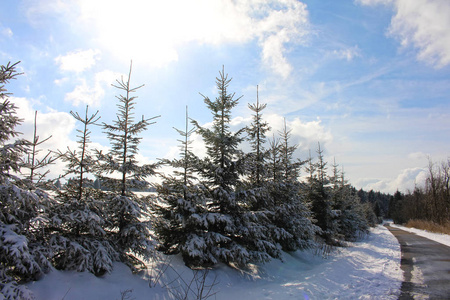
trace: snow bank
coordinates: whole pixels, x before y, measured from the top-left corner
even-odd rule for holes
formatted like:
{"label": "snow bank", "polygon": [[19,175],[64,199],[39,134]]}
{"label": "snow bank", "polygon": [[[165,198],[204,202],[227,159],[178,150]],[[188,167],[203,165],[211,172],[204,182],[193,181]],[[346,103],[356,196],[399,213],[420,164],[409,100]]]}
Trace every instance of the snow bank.
{"label": "snow bank", "polygon": [[[337,249],[326,259],[308,252],[284,253],[283,262],[274,260],[267,264],[254,266],[244,272],[221,265],[208,274],[207,284],[216,283],[213,289],[217,294],[212,299],[330,299],[397,299],[403,277],[400,267],[400,247],[394,236],[383,226],[372,229],[371,235],[361,242],[352,243],[351,247]],[[173,295],[159,285],[150,289],[146,279],[150,274],[133,275],[127,267],[122,264],[115,264],[113,273],[99,278],[87,273],[53,271],[38,282],[29,283],[28,287],[33,291],[37,299],[56,300],[93,299],[121,299],[121,292],[133,290],[128,296],[132,299],[175,299]],[[181,290],[184,282],[190,282],[193,272],[185,267],[180,257],[176,256],[170,262],[171,267],[165,272],[161,283],[169,284],[170,288]]]}
{"label": "snow bank", "polygon": [[397,225],[391,222],[390,226],[398,228],[402,230],[414,233],[418,235],[429,239],[450,247],[450,235],[444,234],[434,233],[423,230]]}
{"label": "snow bank", "polygon": [[231,281],[226,288],[217,295],[219,299],[353,299],[397,299],[403,278],[400,263],[401,256],[400,247],[396,239],[386,228],[380,226],[372,230],[372,234],[364,241],[353,243],[351,247],[339,249],[326,260],[306,252],[297,252],[292,255],[284,254],[284,262],[274,261],[259,268],[259,274],[262,278],[251,282]]}

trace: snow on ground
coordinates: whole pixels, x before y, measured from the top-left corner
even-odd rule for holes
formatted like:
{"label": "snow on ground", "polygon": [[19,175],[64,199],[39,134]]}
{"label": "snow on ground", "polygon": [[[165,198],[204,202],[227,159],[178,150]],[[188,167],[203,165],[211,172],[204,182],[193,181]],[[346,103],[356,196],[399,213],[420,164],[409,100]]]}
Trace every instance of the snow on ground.
{"label": "snow on ground", "polygon": [[391,226],[394,227],[398,228],[402,230],[414,233],[418,235],[429,239],[440,243],[450,247],[450,235],[444,234],[434,233],[423,230],[397,225],[392,223]]}
{"label": "snow on ground", "polygon": [[[284,254],[283,261],[274,260],[266,264],[254,266],[245,271],[238,271],[224,265],[220,265],[209,272],[205,282],[206,287],[213,284],[212,293],[217,293],[209,299],[367,299],[397,299],[403,277],[400,267],[400,247],[395,237],[383,226],[373,228],[370,235],[360,242],[352,243],[350,247],[336,249],[327,259],[307,251]],[[180,256],[171,257],[170,266],[163,274],[156,287],[149,288],[149,276],[152,275],[153,281],[158,277],[156,271],[134,275],[124,264],[116,263],[113,272],[100,278],[86,272],[80,273],[70,271],[52,271],[39,281],[27,284],[38,300],[107,299],[181,299],[193,275],[193,271],[185,267]],[[197,280],[192,283],[188,299],[195,298]],[[163,268],[166,264],[161,262],[158,267]],[[133,290],[127,294],[120,294],[127,290]]]}

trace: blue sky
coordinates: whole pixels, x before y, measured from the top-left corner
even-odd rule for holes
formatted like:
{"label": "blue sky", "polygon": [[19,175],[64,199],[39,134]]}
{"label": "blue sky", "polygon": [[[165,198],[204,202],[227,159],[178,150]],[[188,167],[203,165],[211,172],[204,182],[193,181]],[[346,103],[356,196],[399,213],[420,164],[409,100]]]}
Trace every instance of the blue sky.
{"label": "blue sky", "polygon": [[[30,138],[34,110],[38,110],[38,129],[42,137],[54,136],[45,146],[56,150],[74,146],[76,123],[69,113],[72,109],[82,114],[88,104],[91,111],[99,110],[103,122],[110,123],[115,116],[117,91],[110,84],[127,72],[133,59],[132,84],[145,86],[138,91],[137,116],[162,116],[143,135],[140,158],[142,162],[154,161],[159,158],[176,156],[177,134],[172,127],[183,128],[185,106],[189,107],[189,115],[203,125],[211,122],[211,117],[200,94],[215,97],[215,78],[223,67],[233,80],[229,89],[242,98],[233,115],[233,128],[240,128],[250,123],[250,111],[246,104],[255,102],[258,84],[260,101],[268,104],[264,116],[275,134],[282,128],[283,116],[292,132],[292,142],[299,145],[296,156],[306,160],[310,149],[314,155],[319,141],[331,166],[333,159],[344,168],[346,176],[355,187],[394,193],[397,188],[404,191],[423,181],[430,156],[436,162],[448,159],[450,145],[450,2],[446,0],[376,0],[334,1],[256,0],[238,1],[184,0],[160,1],[23,0],[19,1],[0,1],[0,64],[21,60],[20,68],[24,74],[7,86],[25,121],[20,131]],[[96,148],[106,148],[109,144],[99,129],[92,129]],[[202,152],[202,146],[198,137],[194,137],[197,154]],[[55,166],[52,174],[57,175],[59,166]]]}

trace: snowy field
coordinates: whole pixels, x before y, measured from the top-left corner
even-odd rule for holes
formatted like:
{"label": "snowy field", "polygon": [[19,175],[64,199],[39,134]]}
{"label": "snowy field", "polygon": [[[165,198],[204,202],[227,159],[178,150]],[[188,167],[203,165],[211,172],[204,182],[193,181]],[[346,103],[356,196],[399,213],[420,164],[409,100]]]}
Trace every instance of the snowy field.
{"label": "snowy field", "polygon": [[[276,260],[266,264],[257,266],[243,272],[221,265],[209,272],[204,286],[214,285],[209,293],[213,295],[208,299],[369,299],[397,299],[403,276],[400,267],[400,247],[394,236],[383,225],[372,229],[371,235],[362,241],[354,243],[350,247],[338,249],[326,258],[307,252],[297,252],[293,254],[284,253],[284,262]],[[155,286],[149,288],[149,282],[154,282],[158,275],[153,268],[153,273],[142,273],[134,276],[125,265],[117,263],[113,272],[100,278],[88,273],[52,271],[39,281],[27,284],[38,300],[109,299],[181,299],[188,293],[188,299],[195,299],[199,289],[194,286],[201,281],[194,281],[189,291],[187,288],[194,273],[185,267],[180,257],[173,257],[168,268]],[[163,268],[166,264],[160,262],[159,267]],[[149,279],[151,274],[153,279]]]}

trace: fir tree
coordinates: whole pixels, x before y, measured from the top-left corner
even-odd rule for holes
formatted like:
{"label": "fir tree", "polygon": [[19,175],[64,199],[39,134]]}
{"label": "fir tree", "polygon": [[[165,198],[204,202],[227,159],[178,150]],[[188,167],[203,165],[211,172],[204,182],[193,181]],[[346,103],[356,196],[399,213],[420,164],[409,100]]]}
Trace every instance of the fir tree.
{"label": "fir tree", "polygon": [[298,178],[301,166],[303,162],[294,160],[293,156],[298,146],[290,144],[290,129],[288,131],[285,120],[283,130],[279,132],[281,139],[272,141],[270,151],[271,155],[270,168],[273,175],[269,185],[270,194],[273,201],[273,214],[271,218],[273,239],[280,244],[283,250],[288,251],[293,251],[308,248],[314,245],[313,241],[317,228],[312,222],[312,217],[309,209],[304,199],[300,193],[300,185]]}
{"label": "fir tree", "polygon": [[245,209],[243,215],[248,228],[249,237],[246,241],[247,247],[259,254],[258,260],[263,261],[267,261],[270,257],[281,258],[281,248],[277,242],[273,237],[273,233],[278,229],[270,222],[274,217],[274,201],[270,194],[269,184],[270,178],[267,166],[267,160],[269,157],[269,151],[265,149],[264,145],[266,142],[266,133],[270,128],[267,122],[263,121],[262,112],[268,105],[259,103],[258,87],[257,86],[256,104],[248,104],[249,109],[253,112],[253,121],[247,128],[248,140],[251,147],[251,152],[246,155],[245,160],[246,184],[244,185],[245,195],[243,203]]}
{"label": "fir tree", "polygon": [[46,176],[50,171],[49,169],[41,174],[39,170],[45,168],[54,163],[57,158],[52,156],[52,152],[48,151],[46,155],[41,158],[38,157],[39,153],[42,149],[37,148],[50,139],[53,136],[50,136],[40,141],[37,132],[37,111],[35,111],[34,126],[33,140],[31,143],[31,149],[22,162],[22,168],[29,169],[29,174],[27,177],[28,184],[30,187],[35,186],[39,186],[46,187],[47,182],[43,181]]}
{"label": "fir tree", "polygon": [[298,160],[294,162],[293,156],[298,146],[296,145],[290,145],[291,134],[291,130],[287,130],[286,124],[286,120],[284,118],[284,123],[283,130],[279,132],[281,138],[280,141],[280,145],[279,152],[280,156],[281,172],[282,179],[287,182],[293,182],[297,181],[301,166],[305,163]]}
{"label": "fir tree", "polygon": [[195,168],[200,160],[192,153],[190,145],[191,144],[190,137],[196,128],[189,129],[189,120],[187,108],[186,109],[186,125],[185,130],[174,129],[181,135],[180,144],[180,159],[166,160],[162,160],[162,163],[175,169],[173,176],[169,175],[162,175],[163,179],[163,183],[157,186],[157,191],[161,204],[156,204],[156,211],[158,217],[155,223],[155,228],[160,244],[158,248],[166,254],[174,254],[181,253],[187,266],[194,267],[204,264],[203,255],[204,243],[199,244],[205,237],[205,222],[202,218],[205,214],[206,210],[205,203],[206,203],[204,186],[200,183],[196,183]]}
{"label": "fir tree", "polygon": [[88,182],[86,176],[95,172],[95,158],[88,147],[90,140],[90,136],[91,132],[88,126],[96,125],[100,117],[97,116],[99,111],[89,116],[88,106],[86,106],[85,116],[81,117],[78,113],[70,112],[75,119],[83,124],[83,130],[77,129],[79,139],[77,142],[79,146],[79,152],[71,150],[68,146],[66,152],[59,151],[59,155],[63,162],[67,162],[67,170],[63,177],[70,175],[74,175],[75,176],[74,180],[69,181],[68,187],[66,189],[66,193],[71,193],[70,197],[72,197],[79,201],[83,198],[84,187]]}
{"label": "fir tree", "polygon": [[98,111],[93,114],[89,115],[88,106],[86,106],[85,116],[81,116],[77,113],[71,111],[72,116],[83,125],[81,129],[77,129],[78,135],[78,149],[74,150],[68,148],[65,152],[59,151],[60,158],[68,165],[64,176],[72,176],[68,179],[65,189],[57,191],[58,203],[50,213],[49,231],[51,232],[49,243],[54,255],[52,259],[53,264],[56,268],[81,271],[88,271],[98,275],[111,272],[113,267],[113,261],[118,261],[118,253],[111,238],[113,234],[108,219],[108,204],[105,200],[105,195],[100,191],[93,189],[92,180],[87,177],[95,172],[96,166],[95,158],[90,147],[90,126],[98,124]]}
{"label": "fir tree", "polygon": [[323,152],[320,148],[320,143],[317,152],[319,156],[319,162],[314,164],[311,155],[309,157],[307,170],[309,174],[308,181],[308,192],[307,197],[311,204],[311,208],[313,213],[316,220],[316,225],[321,228],[321,236],[326,239],[326,241],[331,243],[331,237],[328,231],[328,227],[330,214],[330,207],[328,199],[329,194],[326,189],[324,179],[325,179],[326,169],[325,170],[326,165],[323,159]]}
{"label": "fir tree", "polygon": [[329,180],[327,174],[327,164],[324,159],[323,151],[318,142],[317,156],[318,154],[318,161],[314,164],[310,155],[307,170],[309,174],[307,196],[308,200],[311,204],[311,208],[315,219],[316,219],[316,225],[320,227],[321,231],[319,235],[328,244],[337,244],[336,233],[333,224],[332,199],[329,184]]}
{"label": "fir tree", "polygon": [[138,135],[150,125],[156,123],[152,120],[160,116],[145,119],[142,115],[142,119],[136,122],[134,120],[134,112],[137,96],[132,96],[141,86],[131,88],[131,80],[132,64],[130,68],[126,81],[123,77],[112,86],[124,93],[115,97],[119,100],[117,117],[112,124],[103,123],[103,128],[111,144],[111,151],[105,154],[100,151],[96,152],[99,160],[99,166],[97,175],[106,189],[112,191],[107,193],[107,198],[109,210],[108,219],[112,227],[117,233],[115,237],[115,243],[117,243],[121,259],[133,268],[137,264],[144,265],[138,255],[144,258],[148,258],[153,248],[150,232],[150,224],[147,205],[148,199],[144,197],[140,198],[132,193],[132,189],[142,189],[148,187],[147,177],[155,174],[156,164],[139,166],[136,157],[141,139]]}
{"label": "fir tree", "polygon": [[277,182],[281,180],[282,168],[281,160],[280,145],[280,140],[273,135],[273,137],[269,142],[268,158],[267,160],[266,167],[268,171],[269,180],[273,182]]}
{"label": "fir tree", "polygon": [[236,187],[241,184],[239,178],[243,171],[241,160],[242,153],[238,150],[238,146],[242,140],[241,135],[245,129],[234,132],[230,131],[231,111],[237,104],[240,98],[234,99],[235,94],[227,92],[231,81],[222,69],[216,81],[218,95],[216,99],[212,100],[204,96],[204,101],[213,116],[212,128],[205,128],[200,126],[194,121],[198,131],[206,144],[207,156],[199,166],[199,175],[204,178],[209,200],[207,213],[200,218],[206,222],[206,234],[201,240],[197,242],[199,251],[202,252],[202,264],[213,264],[219,261],[244,265],[251,261],[260,259],[260,252],[252,247],[251,231],[249,231],[249,225],[245,217],[242,204],[247,199],[246,191],[236,191]]}
{"label": "fir tree", "polygon": [[256,103],[252,104],[248,104],[249,109],[254,113],[252,117],[253,121],[247,129],[248,138],[247,138],[250,143],[252,151],[247,159],[247,168],[249,184],[252,186],[261,187],[263,181],[267,179],[267,171],[265,167],[265,161],[267,156],[267,152],[263,145],[266,143],[266,132],[270,130],[270,128],[267,122],[263,121],[262,116],[262,111],[266,108],[267,104],[259,104],[258,85],[257,87],[257,96]]}
{"label": "fir tree", "polygon": [[[239,179],[239,168],[237,158],[241,153],[238,149],[238,145],[244,140],[240,137],[244,130],[244,128],[234,133],[230,131],[231,111],[238,103],[241,97],[234,99],[235,94],[228,94],[228,87],[231,81],[222,69],[219,77],[215,79],[219,95],[214,101],[203,95],[205,103],[213,116],[213,124],[211,129],[200,127],[196,121],[193,121],[197,128],[198,132],[203,138],[206,145],[207,153],[207,162],[205,165],[205,169],[202,175],[206,178],[211,186],[219,188],[225,192],[231,192],[235,187]],[[228,211],[226,207],[219,204],[220,208],[224,212]]]}
{"label": "fir tree", "polygon": [[367,232],[367,223],[365,218],[364,211],[359,198],[348,183],[346,182],[343,171],[339,171],[338,164],[334,161],[333,166],[333,172],[329,179],[331,186],[331,208],[330,223],[331,225],[329,231],[333,232],[333,236],[337,239],[341,240],[354,241],[359,236]]}
{"label": "fir tree", "polygon": [[4,85],[21,74],[16,71],[17,63],[0,66],[0,193],[0,298],[13,299],[31,299],[32,295],[24,286],[18,285],[18,282],[37,279],[51,268],[48,258],[50,254],[47,249],[43,246],[44,242],[38,236],[42,229],[42,224],[49,221],[45,213],[52,204],[47,195],[40,190],[30,191],[20,188],[25,186],[16,174],[20,171],[22,157],[28,153],[30,143],[23,139],[17,139],[19,133],[15,128],[23,122],[17,115],[17,108],[8,98],[9,94]]}
{"label": "fir tree", "polygon": [[[19,62],[13,64],[9,63],[5,66],[1,64],[0,69],[0,121],[0,140],[1,144],[0,153],[0,172],[2,183],[5,183],[6,178],[18,179],[14,174],[18,174],[21,164],[20,158],[29,150],[30,143],[24,139],[17,139],[20,133],[16,131],[16,127],[21,124],[23,120],[18,117],[16,112],[17,108],[8,98],[9,94],[4,85],[21,74],[16,71],[16,68]],[[13,138],[17,140],[12,141]]]}
{"label": "fir tree", "polygon": [[103,128],[111,144],[111,150],[108,154],[98,153],[99,159],[103,162],[100,172],[110,174],[119,174],[119,180],[112,177],[99,176],[103,184],[110,189],[119,192],[121,196],[127,196],[133,188],[142,189],[148,186],[147,177],[155,174],[154,169],[156,165],[147,165],[139,166],[136,157],[139,148],[139,144],[142,138],[137,136],[142,132],[145,131],[149,125],[156,124],[153,120],[161,116],[156,116],[151,118],[145,119],[143,115],[141,120],[135,122],[134,113],[137,96],[132,96],[136,91],[145,85],[141,85],[133,88],[131,86],[131,80],[132,64],[130,68],[126,82],[123,77],[114,84],[112,86],[125,93],[115,97],[119,100],[117,117],[112,124],[103,123]]}

